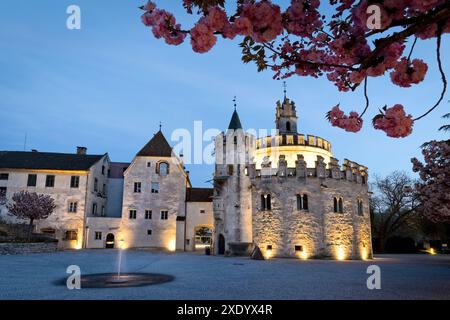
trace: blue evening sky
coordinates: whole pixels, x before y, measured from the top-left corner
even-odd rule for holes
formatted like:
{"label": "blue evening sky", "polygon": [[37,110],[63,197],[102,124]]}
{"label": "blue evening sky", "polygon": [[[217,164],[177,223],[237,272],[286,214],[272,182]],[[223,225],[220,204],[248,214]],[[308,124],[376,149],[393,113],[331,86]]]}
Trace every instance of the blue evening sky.
{"label": "blue evening sky", "polygon": [[[202,120],[204,128],[226,129],[233,109],[232,96],[238,96],[238,111],[245,128],[272,128],[274,124],[275,101],[282,98],[282,84],[272,79],[272,72],[257,73],[254,65],[241,63],[238,42],[219,40],[211,52],[202,55],[193,53],[188,42],[178,47],[169,46],[153,37],[150,30],[142,25],[138,8],[145,0],[112,1],[100,0],[1,0],[0,8],[0,150],[23,150],[25,134],[27,138],[26,150],[37,149],[41,151],[73,152],[78,145],[88,147],[88,153],[97,154],[108,152],[112,161],[131,161],[134,155],[156,133],[160,120],[167,139],[174,129],[183,128],[193,131],[194,120]],[[369,79],[369,91],[372,107],[365,119],[366,124],[359,134],[347,133],[328,124],[323,115],[339,101],[346,112],[363,110],[364,100],[361,90],[351,93],[340,93],[328,80],[295,77],[288,80],[288,96],[297,103],[300,133],[319,135],[331,141],[335,156],[342,161],[345,157],[368,166],[371,174],[385,175],[396,169],[411,171],[410,157],[421,155],[419,147],[423,142],[433,139],[444,139],[449,135],[436,130],[446,121],[439,117],[449,111],[448,100],[429,116],[417,123],[411,136],[403,139],[393,139],[371,127],[370,122],[378,107],[402,103],[409,112],[417,116],[436,101],[442,86],[435,62],[435,41],[418,41],[413,57],[424,58],[429,64],[429,71],[423,84],[409,89],[402,89],[393,85],[387,77]],[[188,165],[194,186],[208,186],[205,182],[211,178],[213,167],[204,165]],[[82,30],[68,30],[66,26],[66,8],[71,4],[80,5],[82,13]],[[156,1],[163,7],[175,13],[181,22],[190,26],[193,19],[183,12],[180,1]],[[446,53],[450,52],[449,36],[445,36],[442,47],[444,68],[449,74],[450,62]]]}

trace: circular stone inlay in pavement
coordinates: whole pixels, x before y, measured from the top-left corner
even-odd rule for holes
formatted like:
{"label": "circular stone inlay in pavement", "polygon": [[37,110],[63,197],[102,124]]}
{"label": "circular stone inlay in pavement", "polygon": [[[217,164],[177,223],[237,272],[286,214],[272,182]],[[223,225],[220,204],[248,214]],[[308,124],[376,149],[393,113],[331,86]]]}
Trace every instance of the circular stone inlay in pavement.
{"label": "circular stone inlay in pavement", "polygon": [[[115,273],[104,273],[102,274],[89,274],[81,276],[81,288],[111,288],[130,287],[134,287],[152,285],[159,284],[172,281],[176,278],[170,275],[149,273],[124,273],[119,276]],[[62,282],[66,285],[66,279]]]}

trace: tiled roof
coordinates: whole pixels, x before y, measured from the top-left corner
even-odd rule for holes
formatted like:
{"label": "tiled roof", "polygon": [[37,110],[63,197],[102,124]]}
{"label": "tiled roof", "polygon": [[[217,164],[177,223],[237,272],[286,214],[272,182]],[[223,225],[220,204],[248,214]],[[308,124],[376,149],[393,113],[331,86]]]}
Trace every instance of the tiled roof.
{"label": "tiled roof", "polygon": [[172,149],[161,131],[158,131],[153,137],[137,154],[137,156],[145,156],[166,157],[171,157],[172,155]]}
{"label": "tiled roof", "polygon": [[211,188],[188,188],[186,191],[186,201],[189,202],[212,202],[213,193],[213,189]]}
{"label": "tiled roof", "polygon": [[0,151],[0,168],[9,169],[24,169],[47,170],[87,170],[105,156],[103,155],[84,155],[59,153],[37,152],[7,151]]}

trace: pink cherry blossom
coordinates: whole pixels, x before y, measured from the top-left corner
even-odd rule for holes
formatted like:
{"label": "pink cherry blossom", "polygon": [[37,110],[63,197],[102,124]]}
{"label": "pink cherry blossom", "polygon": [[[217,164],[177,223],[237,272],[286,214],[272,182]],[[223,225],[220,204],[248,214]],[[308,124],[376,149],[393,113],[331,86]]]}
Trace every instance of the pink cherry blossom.
{"label": "pink cherry blossom", "polygon": [[219,7],[215,6],[217,7],[210,8],[204,22],[207,24],[212,31],[222,31],[225,26],[229,23],[228,20],[227,16],[224,10],[223,10]]}
{"label": "pink cherry blossom", "polygon": [[329,120],[332,125],[343,129],[348,132],[357,132],[361,130],[363,123],[363,119],[359,116],[357,112],[350,112],[349,116],[345,115],[343,111],[339,109],[339,104],[330,110],[327,116]]}
{"label": "pink cherry blossom", "polygon": [[217,39],[213,32],[207,24],[199,22],[192,28],[190,32],[191,36],[191,43],[193,50],[198,53],[204,53],[209,51],[215,44]]}
{"label": "pink cherry blossom", "polygon": [[421,180],[415,186],[418,192],[421,201],[423,214],[429,219],[434,222],[450,222],[450,168],[450,141],[431,141],[422,151],[425,162],[423,163],[416,158],[411,159],[413,166],[413,171],[418,172]]}
{"label": "pink cherry blossom", "polygon": [[292,34],[304,37],[308,37],[312,38],[312,34],[319,28],[322,27],[322,23],[320,19],[320,13],[318,12],[318,8],[320,4],[320,0],[312,0],[307,2],[298,0],[291,0],[291,6],[287,10],[285,14],[287,22],[286,23],[286,29]]}
{"label": "pink cherry blossom", "polygon": [[164,10],[156,9],[156,6],[150,1],[145,7],[152,11],[146,11],[141,17],[143,24],[147,26],[152,27],[152,31],[156,39],[163,38],[167,44],[174,45],[178,45],[182,43],[186,37],[185,33],[181,32],[181,28],[180,24],[176,24],[176,20],[174,16],[170,13]]}
{"label": "pink cherry blossom", "polygon": [[381,19],[380,24],[380,28],[383,29],[387,27],[392,23],[392,19],[391,10],[386,10],[384,6],[381,2],[379,3],[371,3],[367,0],[363,0],[361,4],[355,7],[351,10],[353,19],[356,25],[363,30],[367,31],[368,29],[367,23],[371,15],[370,10],[368,14],[367,9],[370,4],[375,4],[380,10],[380,15]]}
{"label": "pink cherry blossom", "polygon": [[[236,31],[240,34],[244,34],[250,31],[250,36],[257,42],[267,42],[272,40],[282,33],[283,29],[282,18],[280,7],[271,3],[269,0],[255,3],[246,2],[243,6],[240,16],[235,22]],[[250,21],[251,27],[251,31],[246,20],[239,21],[240,18],[246,18]]]}
{"label": "pink cherry blossom", "polygon": [[419,59],[415,59],[411,62],[405,57],[400,60],[393,72],[391,72],[390,76],[393,83],[401,87],[409,87],[413,84],[419,83],[423,80],[428,69],[428,67],[426,63]]}
{"label": "pink cherry blossom", "polygon": [[403,107],[401,104],[397,104],[390,108],[386,108],[385,112],[378,115],[373,119],[374,128],[385,131],[387,136],[396,138],[405,137],[411,134],[413,125],[413,120],[411,115],[406,115]]}
{"label": "pink cherry blossom", "polygon": [[237,18],[234,23],[233,26],[236,33],[240,35],[249,36],[253,30],[251,22],[247,17],[242,17],[242,16],[238,18]]}

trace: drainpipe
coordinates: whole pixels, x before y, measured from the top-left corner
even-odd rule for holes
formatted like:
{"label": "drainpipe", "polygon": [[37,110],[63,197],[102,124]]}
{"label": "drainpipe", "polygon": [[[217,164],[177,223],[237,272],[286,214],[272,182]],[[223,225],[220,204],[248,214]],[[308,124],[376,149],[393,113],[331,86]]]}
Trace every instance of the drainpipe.
{"label": "drainpipe", "polygon": [[85,199],[85,203],[84,208],[85,208],[84,212],[83,223],[83,238],[82,248],[86,249],[87,245],[87,236],[88,238],[87,229],[87,225],[86,227],[87,221],[87,215],[89,208],[87,204],[88,195],[89,189],[88,190],[89,185],[89,181],[90,173],[88,173],[86,177],[86,182]]}
{"label": "drainpipe", "polygon": [[186,193],[184,207],[185,211],[184,228],[184,240],[183,249],[185,253],[186,251],[186,243],[187,237],[186,239],[187,231],[187,197],[188,199],[187,194],[188,190],[187,183],[187,178],[185,182],[185,187]]}

